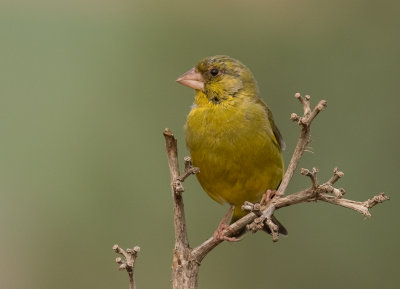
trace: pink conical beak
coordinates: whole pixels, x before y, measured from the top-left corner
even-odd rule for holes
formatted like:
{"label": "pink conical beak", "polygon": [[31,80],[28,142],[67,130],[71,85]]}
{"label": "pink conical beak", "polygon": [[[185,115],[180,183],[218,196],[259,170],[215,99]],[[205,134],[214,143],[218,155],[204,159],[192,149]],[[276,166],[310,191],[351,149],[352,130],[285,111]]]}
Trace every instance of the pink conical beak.
{"label": "pink conical beak", "polygon": [[187,86],[196,90],[200,90],[204,89],[204,80],[202,76],[197,70],[196,68],[193,68],[188,71],[179,77],[176,81],[181,84]]}

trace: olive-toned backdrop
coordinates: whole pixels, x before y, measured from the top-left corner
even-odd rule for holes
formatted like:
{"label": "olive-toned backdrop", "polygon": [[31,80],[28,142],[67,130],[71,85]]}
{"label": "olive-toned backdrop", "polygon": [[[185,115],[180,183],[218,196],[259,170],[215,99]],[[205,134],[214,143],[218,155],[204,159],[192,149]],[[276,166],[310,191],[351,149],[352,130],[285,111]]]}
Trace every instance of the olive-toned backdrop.
{"label": "olive-toned backdrop", "polygon": [[[250,67],[258,80],[264,100],[269,104],[287,143],[285,158],[287,164],[300,130],[288,119],[291,112],[301,112],[301,107],[293,97],[294,93],[311,94],[313,101],[328,99],[328,109],[320,115],[313,126],[311,150],[302,160],[301,167],[319,167],[321,180],[328,179],[337,164],[346,174],[338,185],[346,188],[348,199],[364,200],[381,191],[389,193],[392,200],[372,210],[373,217],[369,220],[352,211],[323,203],[308,203],[282,209],[277,214],[289,231],[289,236],[275,244],[263,233],[248,236],[240,243],[222,244],[205,259],[200,270],[199,288],[343,288],[384,289],[399,288],[400,277],[398,264],[400,237],[398,193],[400,136],[399,132],[400,26],[398,1],[258,1],[194,1],[172,0],[168,1],[122,0],[22,1],[2,0],[0,7],[0,289],[86,288],[107,289],[128,288],[127,273],[118,272],[112,245],[117,243],[123,247],[138,245],[142,248],[136,268],[138,289],[170,288],[170,268],[173,243],[172,208],[162,130],[168,126],[178,137],[181,160],[186,154],[183,125],[193,100],[193,91],[175,83],[175,79],[204,57],[216,54],[226,54],[239,59]],[[211,200],[202,190],[194,177],[185,183],[185,203],[191,244],[196,245],[210,236],[227,209]],[[297,174],[289,188],[290,192],[307,187],[310,181]]]}

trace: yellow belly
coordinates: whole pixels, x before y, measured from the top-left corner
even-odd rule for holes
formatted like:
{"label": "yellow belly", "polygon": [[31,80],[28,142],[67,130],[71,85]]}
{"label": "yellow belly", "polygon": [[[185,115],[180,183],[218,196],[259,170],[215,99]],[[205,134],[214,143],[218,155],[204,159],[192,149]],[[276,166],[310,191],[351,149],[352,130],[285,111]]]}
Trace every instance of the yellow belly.
{"label": "yellow belly", "polygon": [[215,200],[221,203],[226,202],[239,208],[246,201],[256,202],[260,200],[262,194],[268,189],[275,189],[279,186],[284,172],[282,155],[272,131],[264,107],[256,103],[249,102],[236,106],[224,106],[220,104],[210,106],[194,107],[188,115],[186,126],[186,142],[191,154],[193,165],[200,168],[200,173],[196,176],[204,190]]}

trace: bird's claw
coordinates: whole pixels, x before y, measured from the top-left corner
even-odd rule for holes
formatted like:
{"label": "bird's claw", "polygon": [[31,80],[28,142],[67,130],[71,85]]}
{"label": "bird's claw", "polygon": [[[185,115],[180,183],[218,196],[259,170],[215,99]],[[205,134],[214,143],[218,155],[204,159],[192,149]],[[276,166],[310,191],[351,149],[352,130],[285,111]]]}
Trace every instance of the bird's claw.
{"label": "bird's claw", "polygon": [[262,196],[261,200],[260,201],[260,205],[264,206],[267,205],[270,200],[275,196],[276,192],[276,190],[270,190],[268,189]]}
{"label": "bird's claw", "polygon": [[227,224],[229,218],[231,217],[234,208],[232,205],[228,211],[219,224],[216,230],[213,235],[214,240],[221,241],[236,242],[242,240],[242,238],[239,238],[226,236],[226,233],[229,232],[229,227],[228,222]]}
{"label": "bird's claw", "polygon": [[229,231],[229,225],[225,223],[220,223],[213,235],[214,240],[220,241],[237,242],[242,240],[242,238],[230,237],[225,235],[226,232]]}

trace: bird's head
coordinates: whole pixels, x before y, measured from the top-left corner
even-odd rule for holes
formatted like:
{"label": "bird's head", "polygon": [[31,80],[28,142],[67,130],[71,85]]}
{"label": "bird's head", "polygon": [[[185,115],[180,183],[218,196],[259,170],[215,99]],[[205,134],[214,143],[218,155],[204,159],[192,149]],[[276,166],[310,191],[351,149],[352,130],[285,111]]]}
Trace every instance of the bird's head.
{"label": "bird's head", "polygon": [[228,101],[234,101],[235,98],[245,98],[258,96],[258,90],[256,82],[250,70],[243,64],[237,60],[225,55],[216,55],[218,56],[209,57],[202,60],[193,68],[178,78],[177,82],[192,88],[201,93],[204,94],[208,101],[216,104]]}

